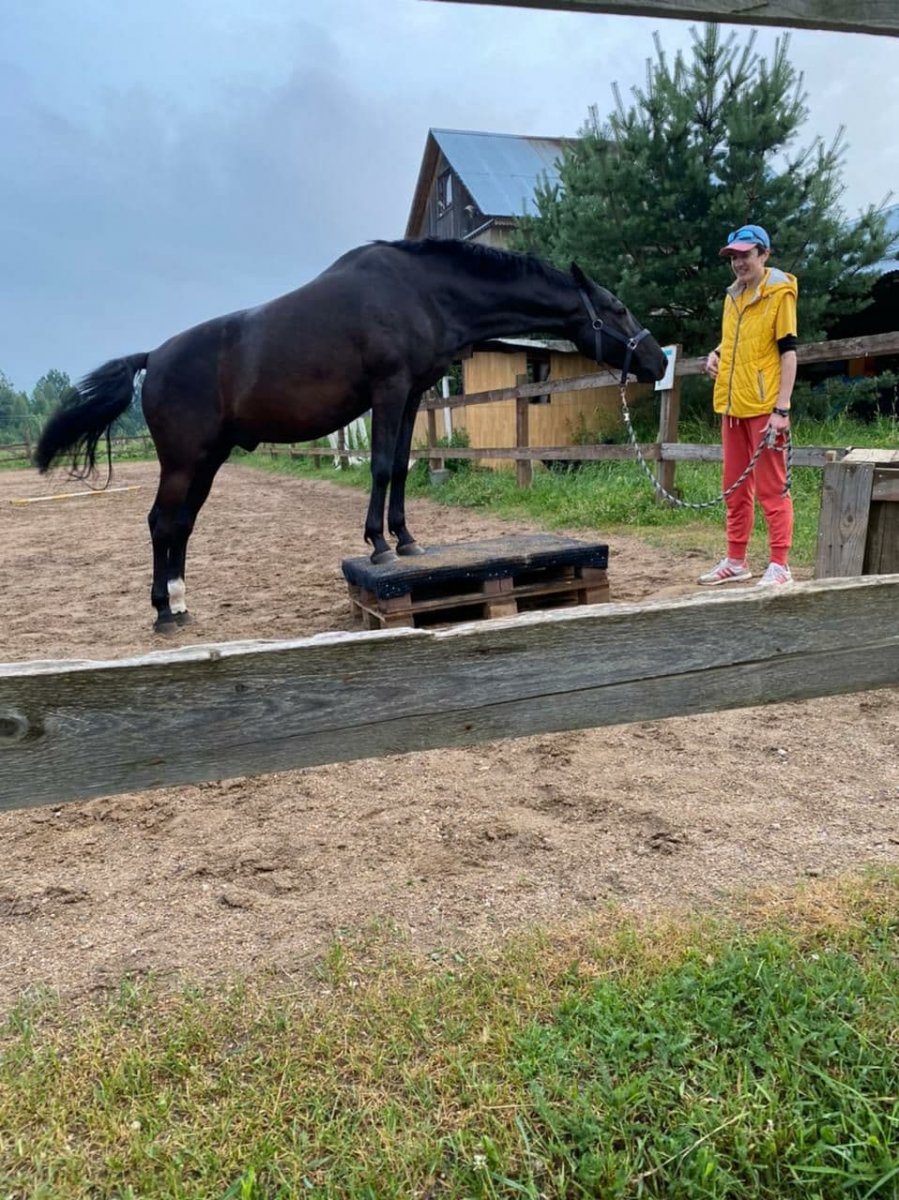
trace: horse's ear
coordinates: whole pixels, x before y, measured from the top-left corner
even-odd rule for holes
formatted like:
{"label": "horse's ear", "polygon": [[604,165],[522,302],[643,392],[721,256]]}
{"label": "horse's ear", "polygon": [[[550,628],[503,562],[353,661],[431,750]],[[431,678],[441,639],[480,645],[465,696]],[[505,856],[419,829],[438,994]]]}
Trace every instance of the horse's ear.
{"label": "horse's ear", "polygon": [[577,263],[572,261],[570,269],[573,277],[580,287],[589,287],[590,281],[588,277],[578,265]]}

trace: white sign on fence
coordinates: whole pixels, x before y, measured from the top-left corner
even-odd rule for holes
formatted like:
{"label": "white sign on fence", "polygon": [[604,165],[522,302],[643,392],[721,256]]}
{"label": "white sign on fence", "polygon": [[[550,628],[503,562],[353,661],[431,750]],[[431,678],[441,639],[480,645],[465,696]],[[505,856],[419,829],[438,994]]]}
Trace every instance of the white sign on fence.
{"label": "white sign on fence", "polygon": [[675,373],[677,350],[676,345],[670,345],[662,348],[667,360],[667,365],[665,375],[655,385],[655,391],[670,390],[673,388]]}

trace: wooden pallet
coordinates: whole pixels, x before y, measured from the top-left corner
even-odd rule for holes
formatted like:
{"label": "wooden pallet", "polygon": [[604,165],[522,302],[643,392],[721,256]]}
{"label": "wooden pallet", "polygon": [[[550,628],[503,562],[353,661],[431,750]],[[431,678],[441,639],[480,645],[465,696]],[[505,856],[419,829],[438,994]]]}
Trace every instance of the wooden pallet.
{"label": "wooden pallet", "polygon": [[549,535],[529,535],[454,546],[431,547],[424,555],[375,566],[366,558],[344,560],[342,567],[348,585],[351,613],[367,629],[423,626],[514,615],[529,610],[608,602],[608,547]]}

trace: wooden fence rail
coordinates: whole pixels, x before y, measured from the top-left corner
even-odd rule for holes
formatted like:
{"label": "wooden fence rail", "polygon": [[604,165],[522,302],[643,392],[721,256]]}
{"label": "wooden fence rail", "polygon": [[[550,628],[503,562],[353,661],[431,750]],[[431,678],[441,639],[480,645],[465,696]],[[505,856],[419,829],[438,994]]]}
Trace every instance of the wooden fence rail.
{"label": "wooden fence rail", "polygon": [[[0,464],[7,463],[22,463],[30,466],[34,446],[30,441],[21,443],[0,443]],[[143,453],[154,453],[154,446],[149,433],[126,436],[113,436],[111,440],[113,452],[124,450],[137,450]]]}
{"label": "wooden fence rail", "polygon": [[[414,447],[409,456],[414,459],[430,459],[437,454],[443,459],[450,458],[474,460],[488,458],[526,459],[532,461],[628,461],[634,458],[632,447],[624,444],[598,444],[555,447],[508,447],[433,449],[429,447]],[[721,462],[723,449],[717,443],[643,443],[640,450],[648,461],[676,462],[686,461]],[[371,450],[355,448],[349,451],[326,447],[292,443],[265,443],[260,450],[271,458],[286,457],[301,459],[349,461],[349,457],[365,460],[370,458]],[[853,447],[796,447],[792,461],[795,467],[823,468],[827,463],[841,460]],[[134,437],[113,440],[113,449],[119,444],[129,447],[152,450],[152,443],[149,438]],[[14,456],[6,459],[0,453],[0,462],[19,462]]]}
{"label": "wooden fence rail", "polygon": [[[619,461],[633,458],[633,450],[627,445],[582,445],[558,447],[529,447],[526,401],[531,398],[613,385],[620,379],[617,373],[599,372],[582,376],[539,382],[471,394],[424,399],[420,408],[427,413],[428,445],[412,449],[412,458],[427,458],[435,470],[447,459],[515,459],[519,478],[523,483],[530,479],[530,465],[535,461]],[[438,448],[436,411],[507,400],[516,403],[516,447]],[[705,358],[678,359],[675,370],[675,387],[669,392],[660,392],[660,421],[658,441],[640,446],[646,460],[657,462],[660,483],[669,491],[673,490],[675,464],[679,461],[721,462],[721,446],[677,442],[680,379],[703,374]],[[797,354],[801,365],[863,357],[880,357],[899,354],[899,331],[802,345]],[[272,457],[308,458],[316,462],[332,457],[347,466],[348,454],[361,459],[370,458],[369,449],[348,449],[345,431],[340,430],[337,447],[291,444],[280,445],[265,443],[264,450]],[[802,447],[794,451],[793,466],[822,468],[826,463],[843,457],[851,447]],[[15,446],[0,445],[0,462],[30,462],[31,446],[25,443]],[[113,448],[152,450],[152,441],[147,435],[113,438]]]}
{"label": "wooden fence rail", "polygon": [[[568,378],[527,384],[460,396],[430,398],[422,402],[422,409],[441,409],[525,398],[533,398],[549,394],[610,386],[619,383],[620,373],[607,371]],[[797,355],[800,365],[863,357],[881,357],[899,354],[899,331],[875,335],[799,345]],[[703,375],[705,357],[678,360],[675,369],[676,378]]]}
{"label": "wooden fence rail", "polygon": [[[487,458],[535,461],[581,462],[600,461],[631,461],[634,455],[633,449],[627,444],[599,444],[556,447],[455,447],[451,449],[440,448],[437,452],[443,459],[477,460]],[[644,443],[640,450],[647,461],[676,462],[688,461],[705,462],[722,462],[722,447],[718,444],[694,443]],[[793,466],[821,469],[831,462],[841,460],[853,447],[796,447],[793,453]],[[333,448],[309,447],[292,444],[273,444],[265,444],[264,452],[272,458],[284,457],[322,459],[339,457]],[[433,458],[435,452],[429,447],[414,447],[409,456],[416,460]],[[352,450],[353,456],[360,459],[370,459],[370,450]]]}
{"label": "wooden fence rail", "polygon": [[623,723],[899,685],[899,574],[799,584],[792,588],[693,597],[661,603],[603,605],[486,621],[443,629],[324,634],[302,641],[194,646],[111,662],[43,662],[0,665],[0,810],[397,753],[476,744],[486,740]]}
{"label": "wooden fence rail", "polygon": [[747,4],[745,0],[452,0],[456,2],[517,6],[584,13],[620,14],[630,16],[675,19],[704,22],[782,26],[809,29],[899,37],[899,15],[892,0],[857,0],[852,6],[828,0],[765,0]]}
{"label": "wooden fence rail", "polygon": [[[613,385],[619,381],[618,374],[602,372],[552,381],[545,381],[446,398],[429,398],[422,403],[428,414],[428,440],[427,455],[433,468],[440,468],[448,458],[488,459],[515,459],[519,485],[527,486],[531,479],[532,461],[613,461],[633,457],[633,451],[626,446],[582,445],[571,447],[530,447],[528,434],[527,407],[531,398]],[[511,400],[516,406],[516,444],[514,448],[437,448],[436,443],[436,422],[431,419],[435,409],[466,407]],[[658,393],[660,408],[658,441],[641,447],[644,459],[657,462],[657,480],[668,493],[674,492],[676,463],[683,460],[700,461],[721,461],[721,448],[697,444],[679,445],[677,439],[680,405],[680,387],[682,378],[703,374],[705,358],[677,359],[673,388]],[[899,353],[899,331],[882,334],[807,344],[798,348],[799,364],[833,361],[849,358],[886,356]],[[794,466],[822,468],[825,463],[844,456],[849,448],[804,448],[794,453]]]}

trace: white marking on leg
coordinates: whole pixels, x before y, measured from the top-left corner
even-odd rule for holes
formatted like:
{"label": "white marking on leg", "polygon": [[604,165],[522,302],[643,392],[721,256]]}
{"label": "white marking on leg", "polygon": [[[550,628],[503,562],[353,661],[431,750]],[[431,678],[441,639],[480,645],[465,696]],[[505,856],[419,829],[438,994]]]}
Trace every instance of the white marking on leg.
{"label": "white marking on leg", "polygon": [[186,612],[186,588],[184,580],[181,578],[173,580],[169,580],[167,585],[169,600],[169,606],[172,614],[176,615],[181,614]]}

